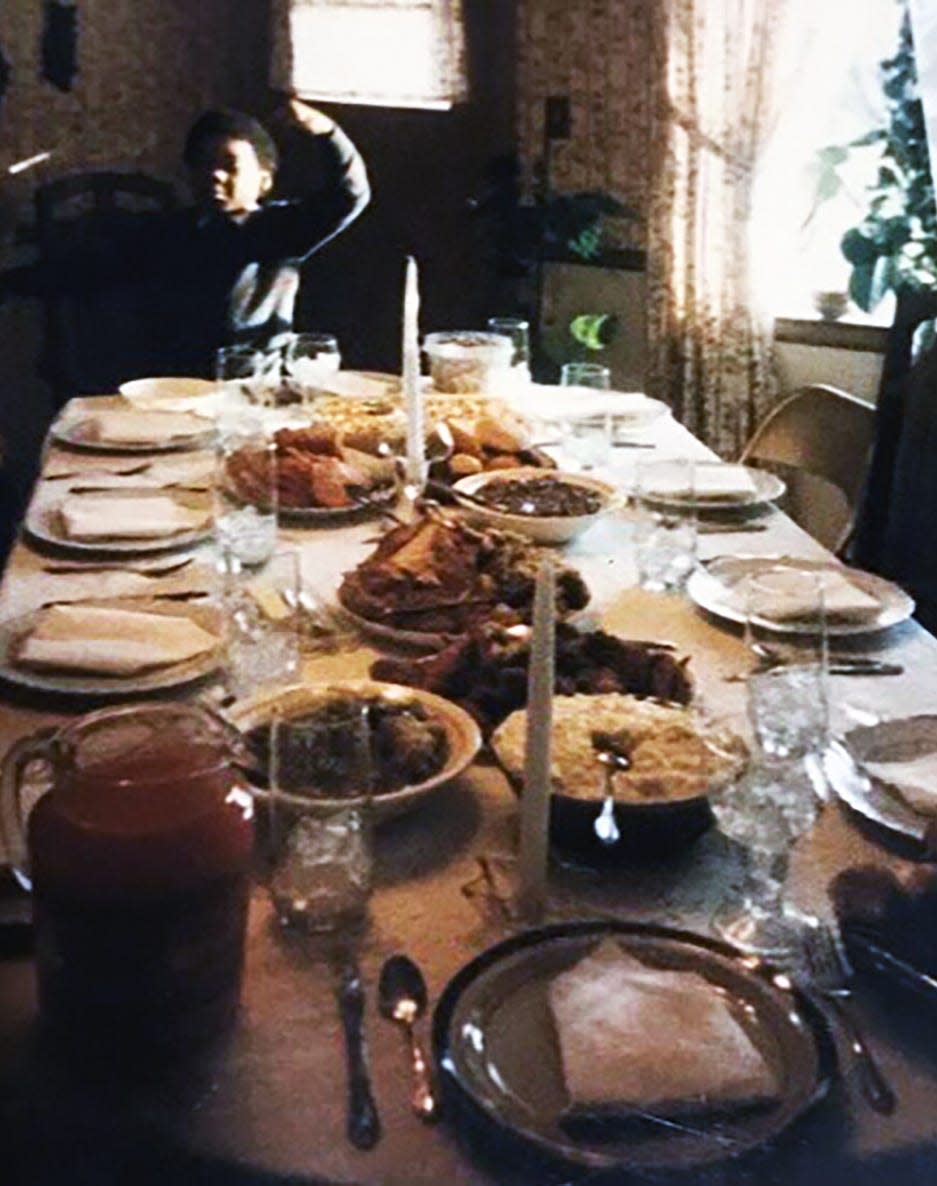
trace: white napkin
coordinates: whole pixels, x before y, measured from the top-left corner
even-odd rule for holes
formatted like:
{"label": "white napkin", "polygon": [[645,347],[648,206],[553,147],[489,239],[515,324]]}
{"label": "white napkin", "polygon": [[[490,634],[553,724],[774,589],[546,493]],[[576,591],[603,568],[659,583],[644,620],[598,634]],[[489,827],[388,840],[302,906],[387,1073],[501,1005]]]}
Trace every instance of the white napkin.
{"label": "white napkin", "polygon": [[35,626],[19,648],[16,659],[20,665],[38,669],[76,671],[113,675],[130,675],[146,670],[176,664],[210,651],[218,645],[218,639],[187,617],[87,606],[52,606],[39,612]]}
{"label": "white napkin", "polygon": [[347,372],[338,371],[321,375],[316,384],[317,389],[325,393],[344,397],[362,399],[375,399],[386,398],[394,389],[394,385],[387,380],[371,377],[351,371]]}
{"label": "white napkin", "polygon": [[77,497],[67,499],[59,506],[65,533],[69,539],[88,541],[110,539],[150,539],[166,537],[200,528],[208,522],[208,512],[187,507],[169,497],[157,496],[150,498],[111,498]]}
{"label": "white napkin", "polygon": [[[878,613],[882,606],[878,599],[860,588],[838,570],[831,569],[820,572],[826,616],[832,620],[862,620]],[[761,603],[770,617],[779,621],[793,620],[809,617],[812,609],[812,604],[792,591],[777,594],[768,607],[763,598]],[[738,597],[743,604],[746,600],[744,585],[738,591]]]}
{"label": "white napkin", "polygon": [[[694,495],[701,499],[740,501],[753,497],[758,491],[751,475],[744,467],[731,465],[701,464],[694,467]],[[675,472],[671,475],[663,475],[655,480],[645,493],[662,497],[689,497],[691,492],[686,483],[681,481],[681,475]]]}
{"label": "white napkin", "polygon": [[875,778],[893,788],[912,809],[922,815],[937,816],[937,752],[932,752],[907,761],[879,762],[863,762],[863,768]]}
{"label": "white napkin", "polygon": [[609,938],[572,968],[556,977],[549,988],[550,1004],[559,1040],[564,1078],[571,1105],[579,1107],[634,1107],[656,1111],[757,1102],[777,1096],[777,1078],[734,1015],[720,989],[695,972],[649,968]]}
{"label": "white napkin", "polygon": [[202,418],[182,413],[155,411],[102,411],[93,414],[82,423],[87,439],[116,444],[158,444],[176,439],[185,439],[206,431],[211,426]]}

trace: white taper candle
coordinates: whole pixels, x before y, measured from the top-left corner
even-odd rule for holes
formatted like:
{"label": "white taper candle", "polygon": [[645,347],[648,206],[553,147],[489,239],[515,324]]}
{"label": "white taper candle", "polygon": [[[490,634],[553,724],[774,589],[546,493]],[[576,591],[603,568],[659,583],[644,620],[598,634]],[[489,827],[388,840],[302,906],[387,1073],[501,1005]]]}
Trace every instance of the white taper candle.
{"label": "white taper candle", "polygon": [[407,424],[407,434],[406,479],[408,486],[421,492],[425,483],[426,471],[423,408],[420,369],[419,340],[419,307],[420,303],[417,266],[414,257],[407,256],[403,308],[402,378]]}
{"label": "white taper candle", "polygon": [[546,555],[541,562],[536,579],[528,686],[524,785],[521,801],[519,876],[519,905],[527,918],[533,922],[542,915],[546,898],[549,818],[551,796],[551,740],[555,637],[555,574],[552,558]]}

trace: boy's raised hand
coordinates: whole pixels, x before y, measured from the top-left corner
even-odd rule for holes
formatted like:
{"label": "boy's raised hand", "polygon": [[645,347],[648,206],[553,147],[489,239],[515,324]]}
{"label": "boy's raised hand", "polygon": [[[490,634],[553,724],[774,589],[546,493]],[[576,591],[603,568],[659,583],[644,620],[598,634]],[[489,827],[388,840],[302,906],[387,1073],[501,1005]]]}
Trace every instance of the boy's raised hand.
{"label": "boy's raised hand", "polygon": [[335,121],[323,112],[306,102],[294,96],[286,100],[276,111],[270,121],[273,126],[285,129],[298,125],[313,135],[326,135],[331,133],[335,126]]}

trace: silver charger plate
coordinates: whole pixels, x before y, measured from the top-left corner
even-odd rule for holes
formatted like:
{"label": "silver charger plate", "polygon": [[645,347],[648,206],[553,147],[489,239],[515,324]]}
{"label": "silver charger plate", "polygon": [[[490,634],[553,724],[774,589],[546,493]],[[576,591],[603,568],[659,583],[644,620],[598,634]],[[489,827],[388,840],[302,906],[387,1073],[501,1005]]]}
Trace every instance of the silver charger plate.
{"label": "silver charger plate", "polygon": [[921,842],[933,820],[915,811],[903,798],[897,789],[864,771],[865,762],[896,762],[913,760],[937,751],[937,715],[922,714],[909,717],[893,719],[851,729],[841,742],[864,776],[859,779],[830,780],[837,794],[850,808],[888,830]]}
{"label": "silver charger plate", "polygon": [[347,507],[333,508],[317,507],[295,508],[280,505],[278,512],[279,520],[295,524],[306,523],[327,525],[335,522],[342,523],[378,515],[394,506],[398,497],[398,492],[395,486],[386,488],[386,492],[379,489],[370,495],[367,502],[357,503]]}
{"label": "silver charger plate", "polygon": [[[488,1142],[500,1134],[553,1162],[598,1170],[640,1171],[690,1169],[738,1155],[774,1140],[825,1093],[835,1068],[835,1055],[827,1028],[815,1007],[791,985],[789,978],[719,942],[687,932],[643,924],[600,920],[558,924],[519,934],[482,953],[455,976],[442,994],[434,1018],[434,1050],[447,1096],[455,1106],[467,1103],[474,1118],[488,1127]],[[572,1134],[562,1123],[568,1102],[549,999],[550,983],[609,936],[649,966],[698,973],[722,993],[734,1016],[777,1076],[778,1100],[770,1107],[693,1113],[679,1117],[675,1126],[636,1119],[632,1125],[601,1140]],[[669,1034],[660,1034],[661,1059],[666,1059]]]}
{"label": "silver charger plate", "polygon": [[[732,589],[747,578],[772,568],[788,567],[811,571],[847,572],[849,579],[861,590],[876,598],[880,604],[880,610],[867,618],[855,619],[827,618],[827,634],[838,637],[867,634],[886,629],[908,620],[914,612],[915,606],[913,599],[896,585],[876,575],[856,569],[846,569],[834,561],[813,561],[787,556],[740,556],[720,557],[697,569],[687,582],[687,594],[698,607],[718,618],[740,625],[745,623],[745,612],[732,596]],[[797,622],[777,627],[778,634],[811,634],[810,623]]]}
{"label": "silver charger plate", "polygon": [[[39,543],[77,555],[90,557],[135,555],[161,552],[191,547],[212,537],[213,528],[210,516],[203,527],[149,539],[113,539],[89,541],[73,540],[66,535],[60,517],[60,504],[66,496],[72,501],[82,498],[81,494],[56,495],[35,498],[24,519],[24,529]],[[135,490],[122,489],[95,492],[93,498],[141,498],[168,497],[194,508],[209,509],[208,496],[200,492],[147,488]]]}
{"label": "silver charger plate", "polygon": [[146,454],[190,451],[210,447],[214,442],[216,434],[214,427],[207,422],[204,430],[181,436],[175,436],[162,441],[143,443],[115,442],[89,438],[86,426],[90,417],[79,416],[54,423],[50,430],[50,436],[59,443],[81,451],[110,454]]}
{"label": "silver charger plate", "polygon": [[197,681],[214,673],[220,665],[222,648],[221,627],[216,611],[205,605],[170,603],[153,599],[137,598],[82,602],[81,605],[134,610],[168,616],[187,617],[218,636],[218,645],[212,651],[185,661],[132,676],[117,676],[89,673],[70,673],[41,670],[18,666],[16,662],[16,648],[34,626],[39,610],[0,623],[0,680],[31,690],[81,696],[117,698],[174,689]]}
{"label": "silver charger plate", "polygon": [[[773,502],[782,496],[787,488],[785,482],[775,474],[752,467],[732,466],[744,470],[753,482],[754,492],[749,495],[734,498],[713,496],[705,497],[701,495],[655,494],[647,493],[642,496],[644,501],[652,505],[687,510],[728,512],[746,510]],[[724,463],[714,462],[696,462],[696,469],[707,468],[719,468]]]}

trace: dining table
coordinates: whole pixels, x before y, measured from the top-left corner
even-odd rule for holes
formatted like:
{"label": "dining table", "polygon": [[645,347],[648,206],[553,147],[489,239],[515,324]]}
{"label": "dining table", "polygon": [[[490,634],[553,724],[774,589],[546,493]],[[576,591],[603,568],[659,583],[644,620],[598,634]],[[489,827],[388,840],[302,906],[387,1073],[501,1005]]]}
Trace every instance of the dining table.
{"label": "dining table", "polygon": [[[346,1078],[342,1028],[335,1000],[342,946],[302,937],[280,928],[263,888],[253,890],[239,1020],[225,1042],[157,1073],[141,1066],[131,1082],[104,1066],[65,1059],[39,1026],[27,902],[9,880],[0,903],[0,1180],[5,1182],[340,1183],[346,1186],[559,1186],[565,1182],[665,1181],[780,1186],[937,1182],[937,1006],[859,974],[854,991],[862,1026],[899,1103],[891,1116],[872,1111],[856,1086],[843,1030],[831,1010],[818,1006],[840,1059],[828,1092],[755,1157],[725,1158],[682,1174],[600,1173],[545,1163],[480,1119],[444,1105],[439,1123],[427,1124],[411,1111],[408,1061],[400,1030],[378,1013],[379,968],[390,954],[404,951],[424,970],[431,1009],[453,977],[480,953],[537,923],[609,918],[707,935],[713,913],[739,881],[740,849],[716,828],[670,859],[587,868],[551,856],[546,909],[539,921],[523,917],[514,906],[519,799],[499,766],[484,752],[463,774],[377,829],[375,882],[366,929],[351,940],[365,990],[364,1029],[382,1136],[373,1149],[359,1150],[346,1138]],[[688,658],[697,700],[718,716],[743,718],[749,655],[741,627],[703,610],[683,592],[659,593],[637,586],[632,520],[626,508],[610,513],[557,552],[580,571],[591,592],[588,616],[623,638],[663,641]],[[211,541],[194,547],[200,576],[180,572],[143,578],[119,561],[105,572],[80,555],[71,570],[51,571],[63,555],[25,529],[15,545],[0,586],[0,624],[18,619],[51,600],[160,596],[161,590],[210,595]],[[832,795],[791,854],[790,895],[804,910],[830,915],[830,881],[845,869],[870,866],[906,874],[928,858],[922,847],[890,833]],[[901,666],[900,675],[829,677],[835,727],[926,712],[937,706],[937,640],[910,619],[843,645]],[[304,587],[331,605],[342,575],[369,554],[382,526],[378,518],[280,524],[278,545],[299,551]],[[828,560],[826,550],[770,504],[750,516],[715,517],[719,530],[699,530],[698,564],[726,554]],[[49,440],[33,502],[106,477],[110,488],[134,485],[133,459],[181,465],[186,454],[96,454]],[[0,679],[0,754],[20,738],[89,710],[95,699]],[[667,415],[615,446],[601,476],[627,490],[637,461],[650,456],[713,459],[707,448]],[[373,639],[350,630],[329,647],[311,646],[304,655],[302,678],[312,681],[365,677],[381,651]],[[212,699],[220,685],[211,675],[174,694]],[[666,1060],[669,1036],[660,1033],[660,1057]],[[416,1023],[429,1042],[431,1017]],[[69,417],[94,402],[67,407]]]}

